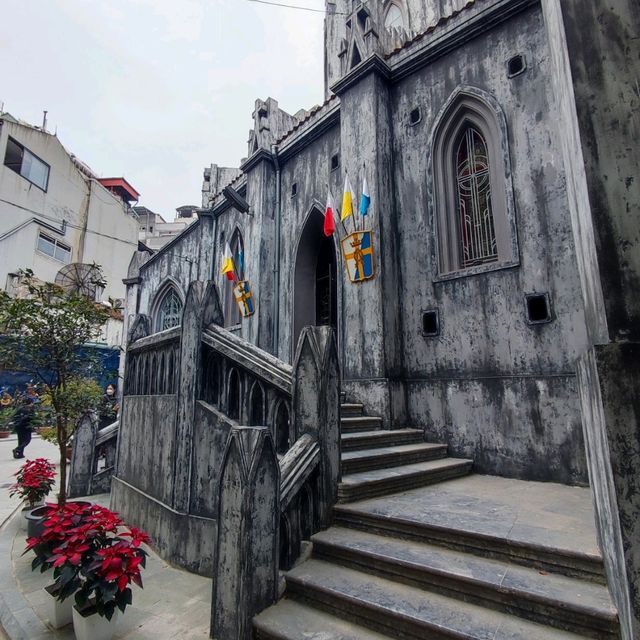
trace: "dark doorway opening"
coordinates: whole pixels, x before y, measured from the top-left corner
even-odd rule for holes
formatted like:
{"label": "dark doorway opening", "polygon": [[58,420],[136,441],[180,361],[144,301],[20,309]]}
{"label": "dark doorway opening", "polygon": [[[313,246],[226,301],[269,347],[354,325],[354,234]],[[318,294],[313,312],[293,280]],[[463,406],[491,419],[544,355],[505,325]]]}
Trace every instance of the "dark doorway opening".
{"label": "dark doorway opening", "polygon": [[337,328],[337,318],[336,271],[336,265],[334,244],[332,238],[325,237],[322,241],[318,254],[316,269],[316,284],[315,288],[316,298],[316,326],[328,325]]}
{"label": "dark doorway opening", "polygon": [[295,272],[294,297],[294,327],[292,353],[295,353],[297,342],[303,327],[310,325],[314,326],[329,325],[337,329],[338,310],[336,245],[333,236],[326,237],[323,232],[323,214],[315,209],[310,215],[304,228],[297,249]]}

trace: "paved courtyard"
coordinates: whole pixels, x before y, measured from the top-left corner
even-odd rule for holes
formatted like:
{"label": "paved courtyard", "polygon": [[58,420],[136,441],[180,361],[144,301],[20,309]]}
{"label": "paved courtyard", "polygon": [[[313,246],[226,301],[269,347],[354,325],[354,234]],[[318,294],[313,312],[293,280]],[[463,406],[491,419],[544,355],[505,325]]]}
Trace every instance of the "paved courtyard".
{"label": "paved courtyard", "polygon": [[[0,640],[40,640],[51,639],[70,640],[75,637],[71,625],[59,630],[50,628],[44,609],[45,594],[42,588],[51,582],[50,574],[33,573],[30,568],[31,555],[22,555],[26,534],[21,528],[20,500],[9,497],[8,490],[13,481],[13,475],[24,460],[13,460],[11,449],[17,445],[14,437],[0,442],[0,621],[4,630],[0,627]],[[211,580],[171,567],[152,552],[143,573],[144,590],[134,586],[133,603],[120,618],[115,639],[135,640],[171,638],[182,639],[208,639],[211,592]],[[26,458],[46,457],[57,461],[57,447],[35,437],[25,452]],[[108,507],[109,496],[101,495],[91,499]]]}

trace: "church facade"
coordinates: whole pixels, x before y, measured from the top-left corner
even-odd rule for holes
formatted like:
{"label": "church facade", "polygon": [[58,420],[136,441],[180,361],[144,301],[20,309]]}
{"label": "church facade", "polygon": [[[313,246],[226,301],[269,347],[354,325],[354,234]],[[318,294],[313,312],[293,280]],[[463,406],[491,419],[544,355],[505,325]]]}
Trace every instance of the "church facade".
{"label": "church facade", "polygon": [[[114,508],[151,533],[161,555],[191,570],[213,576],[212,637],[248,637],[251,618],[277,599],[278,568],[289,569],[312,534],[330,525],[349,489],[343,475],[354,436],[383,443],[408,434],[425,446],[447,446],[451,464],[482,474],[590,487],[602,562],[624,640],[638,637],[640,626],[640,433],[640,180],[640,95],[637,81],[640,58],[640,16],[633,0],[326,0],[324,103],[289,115],[271,98],[255,101],[247,155],[236,168],[211,165],[205,169],[199,220],[153,255],[135,253],[126,279],[129,340],[112,496]],[[353,433],[354,423],[376,426],[376,434]],[[353,214],[343,199],[345,182],[352,186]],[[390,465],[391,489],[401,471]],[[332,199],[335,231],[326,216]],[[225,623],[245,625],[232,634]]]}
{"label": "church facade", "polygon": [[[190,281],[211,278],[220,286],[228,329],[290,363],[302,328],[307,325],[332,324],[337,330],[344,393],[384,418],[385,426],[421,426],[429,438],[447,442],[456,454],[475,458],[476,470],[519,478],[585,484],[587,477],[575,367],[577,357],[587,347],[587,332],[559,137],[562,125],[554,95],[552,61],[541,5],[531,1],[350,2],[328,3],[325,46],[327,99],[323,106],[291,116],[280,109],[276,100],[256,101],[246,158],[238,169],[207,168],[203,185],[203,212],[200,221],[139,268],[140,283],[131,287],[139,312],[151,315],[158,330],[176,323]],[[329,190],[339,210],[347,173],[357,201],[366,178],[372,202],[366,218],[357,214],[339,223],[333,237],[323,235],[323,216]],[[371,230],[374,275],[360,282],[351,282],[340,241],[357,228]],[[233,297],[233,285],[219,272],[225,245],[229,243],[244,280],[249,281],[256,312],[243,320]]]}

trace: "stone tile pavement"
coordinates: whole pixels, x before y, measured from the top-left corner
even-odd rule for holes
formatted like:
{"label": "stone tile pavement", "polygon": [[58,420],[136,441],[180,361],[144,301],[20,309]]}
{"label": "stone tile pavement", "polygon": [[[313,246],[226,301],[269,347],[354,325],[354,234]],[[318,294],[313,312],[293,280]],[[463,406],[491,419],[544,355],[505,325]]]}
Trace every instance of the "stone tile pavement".
{"label": "stone tile pavement", "polygon": [[[26,534],[20,527],[21,519],[19,500],[8,496],[8,487],[13,481],[13,475],[23,461],[13,459],[11,451],[16,445],[15,437],[0,442],[0,640],[42,640],[49,639],[70,640],[75,637],[71,625],[59,630],[51,629],[45,616],[43,604],[46,595],[42,588],[51,582],[50,573],[31,572],[31,555],[22,555]],[[133,603],[120,618],[115,638],[119,640],[208,639],[211,595],[211,580],[171,567],[151,551],[143,576],[144,590],[133,585]],[[57,457],[56,447],[35,437],[25,452],[26,458],[45,457],[55,461]],[[93,501],[108,506],[109,495],[92,496]]]}

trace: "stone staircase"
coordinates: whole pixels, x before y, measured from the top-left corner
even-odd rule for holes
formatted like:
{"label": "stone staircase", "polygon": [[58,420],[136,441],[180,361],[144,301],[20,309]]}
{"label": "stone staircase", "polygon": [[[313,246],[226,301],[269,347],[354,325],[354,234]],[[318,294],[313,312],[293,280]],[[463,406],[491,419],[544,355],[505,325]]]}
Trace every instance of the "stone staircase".
{"label": "stone staircase", "polygon": [[416,429],[382,430],[382,418],[363,415],[363,404],[342,404],[341,423],[342,452],[342,480],[338,489],[338,498],[341,503],[390,494],[464,475],[471,471],[472,461],[447,457],[447,445],[424,443],[422,431]]}
{"label": "stone staircase", "polygon": [[[575,534],[547,530],[536,524],[536,512],[524,523],[509,522],[510,504],[519,502],[519,490],[536,504],[547,494],[546,486],[483,476],[468,476],[473,461],[448,458],[446,445],[423,442],[422,432],[414,429],[383,430],[380,418],[363,415],[362,404],[342,404],[342,482],[339,487],[339,503],[334,510],[334,526],[313,536],[313,556],[287,572],[285,597],[254,619],[254,637],[259,640],[380,640],[387,639],[568,640],[580,638],[619,639],[617,613],[606,590],[600,553],[582,542],[579,520]],[[551,512],[565,508],[583,512],[570,489],[554,485],[560,507],[552,505]],[[551,527],[569,526],[560,518]]]}

